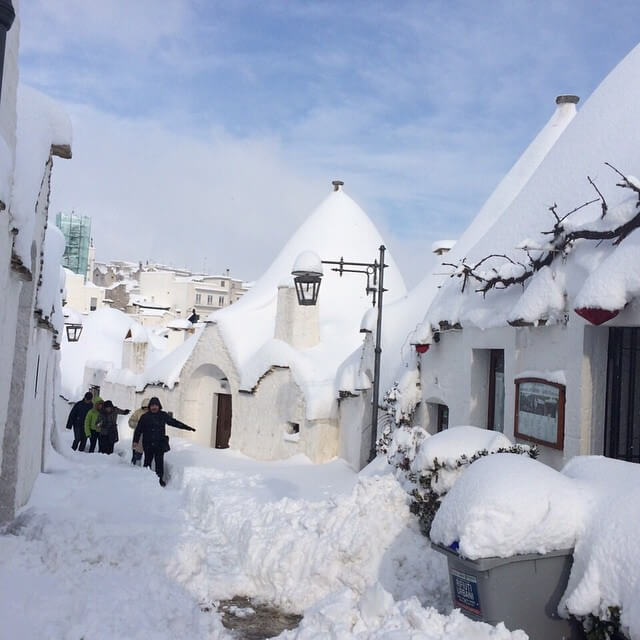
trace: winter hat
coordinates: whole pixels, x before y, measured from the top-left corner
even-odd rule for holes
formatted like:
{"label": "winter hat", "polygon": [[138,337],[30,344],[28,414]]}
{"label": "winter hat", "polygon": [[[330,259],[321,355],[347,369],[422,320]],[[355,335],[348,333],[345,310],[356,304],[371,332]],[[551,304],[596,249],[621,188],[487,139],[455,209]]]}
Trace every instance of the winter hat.
{"label": "winter hat", "polygon": [[159,398],[155,397],[152,397],[149,401],[148,405],[149,409],[152,405],[157,405],[161,411],[162,407]]}
{"label": "winter hat", "polygon": [[84,395],[83,399],[86,401],[92,401],[93,399],[93,394],[90,392],[86,392]]}
{"label": "winter hat", "polygon": [[106,400],[103,405],[104,410],[105,409],[109,408],[113,408],[114,406],[111,400]]}

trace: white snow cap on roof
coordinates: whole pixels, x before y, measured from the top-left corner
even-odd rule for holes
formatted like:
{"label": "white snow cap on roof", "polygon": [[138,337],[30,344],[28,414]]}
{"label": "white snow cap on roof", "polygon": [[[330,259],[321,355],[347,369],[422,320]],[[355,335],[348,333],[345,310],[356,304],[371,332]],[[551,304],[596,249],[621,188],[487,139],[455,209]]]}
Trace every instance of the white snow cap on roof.
{"label": "white snow cap on roof", "polygon": [[[526,240],[527,245],[545,246],[550,238],[541,233],[551,229],[555,221],[549,210],[550,204],[557,203],[559,216],[598,196],[587,180],[588,175],[594,180],[608,203],[609,213],[600,221],[601,209],[598,202],[570,216],[565,223],[567,228],[612,228],[635,212],[636,193],[615,186],[621,178],[603,163],[610,162],[626,175],[639,173],[638,148],[640,144],[640,130],[635,124],[640,117],[640,84],[632,81],[640,72],[640,44],[630,52],[605,79],[587,101],[522,189],[500,216],[481,228],[474,222],[464,235],[475,229],[475,235],[463,254],[457,245],[447,259],[466,257],[466,263],[472,265],[492,254],[507,254],[515,261],[527,262],[524,250],[517,249]],[[492,290],[484,297],[475,291],[474,282],[461,294],[461,279],[454,278],[446,282],[428,312],[428,320],[434,324],[445,321],[484,328],[503,325],[521,312],[551,321],[562,315],[561,297],[566,297],[567,312],[576,308],[576,296],[583,286],[588,275],[603,265],[605,272],[589,280],[590,284],[578,300],[596,308],[609,309],[636,295],[640,278],[639,261],[629,261],[624,246],[636,242],[635,231],[617,248],[609,241],[598,244],[589,240],[578,240],[566,262],[557,259],[553,262],[555,290],[548,300],[533,304],[532,295],[526,303],[520,301],[522,287],[509,287],[505,290]],[[506,260],[495,257],[483,263],[482,270],[502,269]],[[626,266],[633,271],[621,281],[615,279]],[[527,287],[538,285],[548,273],[528,281]],[[615,252],[620,254],[603,264],[603,260]],[[574,108],[573,103],[561,103],[560,108]]]}
{"label": "white snow cap on roof", "polygon": [[[460,238],[455,241],[440,241],[432,244],[432,251],[446,242],[452,243],[444,261],[454,263],[460,260],[483,233],[495,223],[524,187],[576,114],[575,103],[558,103],[552,116],[500,182]],[[442,265],[439,260],[425,277],[406,297],[385,308],[382,342],[383,346],[382,387],[388,388],[396,375],[396,369],[399,359],[405,360],[411,355],[411,342],[420,343],[430,331],[419,326],[417,336],[412,336],[413,331],[421,322],[443,283],[450,268]]]}
{"label": "white snow cap on roof", "polygon": [[32,241],[35,218],[35,208],[47,162],[53,145],[71,146],[71,125],[68,116],[55,101],[38,91],[23,85],[18,85],[17,101],[16,156],[14,182],[10,207],[11,226],[19,230],[15,240],[15,251],[25,266],[30,267],[31,263],[30,250]]}
{"label": "white snow cap on roof", "polygon": [[449,251],[452,249],[456,242],[455,240],[448,240],[439,240],[432,243],[431,248],[432,253],[445,252]]}
{"label": "white snow cap on roof", "polygon": [[[340,188],[331,193],[292,236],[266,272],[236,304],[210,314],[210,320],[217,323],[241,377],[241,388],[252,389],[262,375],[274,364],[291,367],[294,378],[307,396],[307,413],[311,417],[330,414],[334,397],[334,377],[339,364],[361,344],[360,321],[372,302],[365,292],[366,278],[360,274],[347,274],[341,278],[331,270],[326,270],[319,293],[320,344],[311,349],[297,350],[274,338],[277,297],[277,287],[284,282],[293,287],[292,267],[302,252],[309,251],[326,260],[344,260],[370,263],[379,258],[379,248],[384,242],[366,213]],[[403,296],[406,291],[403,279],[393,258],[388,253],[385,260],[388,267],[385,271],[385,300],[390,302]]]}

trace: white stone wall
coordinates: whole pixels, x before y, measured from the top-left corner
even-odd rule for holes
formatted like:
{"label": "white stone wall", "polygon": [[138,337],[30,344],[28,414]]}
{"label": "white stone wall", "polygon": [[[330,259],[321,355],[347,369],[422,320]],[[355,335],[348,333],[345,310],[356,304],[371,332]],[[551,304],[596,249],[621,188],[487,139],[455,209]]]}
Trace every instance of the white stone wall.
{"label": "white stone wall", "polygon": [[50,177],[52,163],[50,159],[44,168],[43,186],[35,207],[36,223],[34,229],[31,257],[31,276],[29,280],[20,279],[14,271],[10,272],[8,280],[8,293],[17,300],[15,306],[5,311],[2,341],[12,345],[12,353],[8,354],[10,377],[9,387],[6,396],[6,413],[0,430],[2,437],[2,455],[0,473],[0,522],[12,518],[16,510],[26,503],[38,473],[42,470],[46,434],[51,427],[46,421],[53,419],[53,397],[58,371],[59,352],[52,348],[54,335],[51,327],[39,326],[34,310],[41,265],[42,252],[48,209]]}
{"label": "white stone wall", "polygon": [[[0,306],[0,362],[4,364],[0,368],[0,466],[2,459],[2,451],[10,390],[13,358],[17,317],[16,312],[21,286],[21,282],[13,276],[10,267],[12,237],[10,231],[8,210],[0,211],[0,290],[3,294]],[[0,176],[0,182],[4,182],[9,187],[12,179],[15,156],[17,114],[16,109],[16,97],[18,77],[19,20],[17,16],[14,25],[7,35],[0,107],[0,142],[6,149],[6,165],[2,164],[0,169],[5,175]],[[5,206],[9,206],[8,195],[4,194],[0,198]]]}
{"label": "white stone wall", "polygon": [[504,433],[514,440],[515,381],[523,372],[564,371],[566,380],[565,433],[563,451],[539,444],[542,461],[558,469],[574,455],[602,454],[606,384],[607,327],[587,327],[576,315],[568,325],[555,325],[547,327],[514,328],[508,327],[482,331],[470,328],[442,333],[440,343],[432,345],[429,351],[421,357],[421,381],[425,405],[419,415],[426,429],[435,433],[435,413],[429,410],[429,403],[440,403],[449,406],[449,426],[468,424],[487,428],[489,362],[487,349],[504,349],[505,379],[505,398]]}

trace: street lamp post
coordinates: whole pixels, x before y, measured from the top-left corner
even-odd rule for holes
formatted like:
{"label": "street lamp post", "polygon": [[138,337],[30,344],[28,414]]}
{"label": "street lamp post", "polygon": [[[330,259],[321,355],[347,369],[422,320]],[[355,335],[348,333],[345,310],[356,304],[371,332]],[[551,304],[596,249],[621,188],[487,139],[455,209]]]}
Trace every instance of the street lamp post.
{"label": "street lamp post", "polygon": [[372,406],[371,423],[371,437],[369,463],[376,457],[376,447],[379,397],[381,356],[382,307],[384,290],[384,269],[389,266],[384,262],[386,249],[383,244],[379,248],[379,259],[371,263],[347,261],[342,257],[338,261],[322,260],[312,252],[305,252],[298,257],[292,271],[299,305],[316,305],[323,273],[322,264],[334,265],[331,270],[337,272],[341,278],[344,273],[363,273],[367,278],[366,290],[367,295],[372,294],[373,306],[377,308],[377,315],[376,336],[374,354],[374,372]]}
{"label": "street lamp post", "polygon": [[4,65],[6,38],[6,33],[10,30],[15,18],[15,11],[10,0],[0,0],[0,94],[1,96],[2,84],[2,80]]}

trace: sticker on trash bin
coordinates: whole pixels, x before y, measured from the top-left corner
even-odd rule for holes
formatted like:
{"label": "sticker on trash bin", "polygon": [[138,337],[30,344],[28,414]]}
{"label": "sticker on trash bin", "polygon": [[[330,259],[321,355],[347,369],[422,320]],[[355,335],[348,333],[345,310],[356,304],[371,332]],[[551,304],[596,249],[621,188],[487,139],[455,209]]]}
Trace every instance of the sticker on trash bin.
{"label": "sticker on trash bin", "polygon": [[477,581],[476,577],[471,575],[460,572],[454,569],[451,569],[452,580],[453,582],[454,604],[465,610],[477,615],[481,615],[481,612]]}

